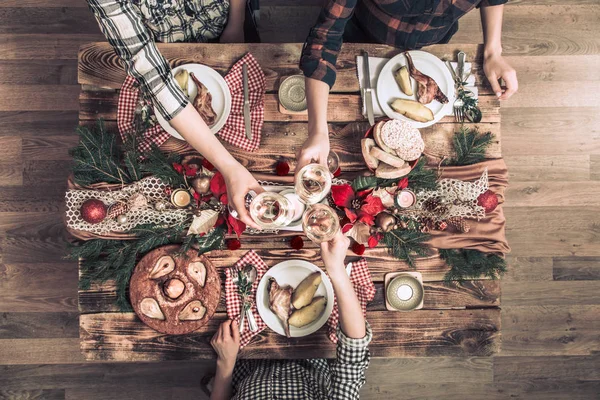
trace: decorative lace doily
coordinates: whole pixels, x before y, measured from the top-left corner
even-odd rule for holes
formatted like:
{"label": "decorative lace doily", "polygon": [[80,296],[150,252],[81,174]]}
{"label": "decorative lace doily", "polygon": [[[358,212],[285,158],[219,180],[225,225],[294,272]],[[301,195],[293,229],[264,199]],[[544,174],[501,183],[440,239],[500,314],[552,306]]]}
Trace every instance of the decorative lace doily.
{"label": "decorative lace doily", "polygon": [[448,212],[445,218],[454,217],[472,218],[479,220],[485,216],[485,209],[477,204],[477,198],[488,189],[488,173],[486,168],[481,177],[476,182],[467,182],[455,179],[443,179],[439,181],[437,190],[433,191],[421,191],[416,194],[417,200],[415,206],[416,209],[423,210],[423,203],[430,198],[440,198],[444,204],[448,207]]}
{"label": "decorative lace doily", "polygon": [[[170,226],[184,221],[188,216],[188,211],[181,209],[170,208],[171,204],[165,190],[168,186],[156,177],[150,176],[119,190],[113,191],[85,190],[68,190],[65,197],[66,205],[66,221],[69,228],[101,235],[111,232],[126,232],[137,226],[145,224],[153,224]],[[127,223],[119,224],[116,220],[108,218],[97,224],[90,224],[81,219],[80,208],[83,202],[90,199],[97,199],[103,201],[107,207],[119,201],[126,201],[135,193],[141,193],[148,201],[146,206],[126,211]],[[163,201],[167,203],[167,209],[163,211],[156,211],[153,205],[158,201]]]}

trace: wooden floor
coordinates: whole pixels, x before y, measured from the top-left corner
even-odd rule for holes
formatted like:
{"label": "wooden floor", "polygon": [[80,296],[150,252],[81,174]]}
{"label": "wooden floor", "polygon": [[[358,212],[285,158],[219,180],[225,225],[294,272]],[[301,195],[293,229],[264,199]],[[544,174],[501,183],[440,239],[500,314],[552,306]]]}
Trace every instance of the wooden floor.
{"label": "wooden floor", "polygon": [[[505,56],[518,71],[521,91],[502,107],[502,144],[511,179],[507,203],[507,233],[512,249],[509,272],[502,281],[502,351],[495,358],[430,358],[373,360],[362,393],[364,399],[436,398],[455,399],[599,399],[600,385],[600,2],[596,0],[515,0],[505,9],[504,40]],[[76,264],[63,260],[65,236],[61,215],[66,176],[69,166],[68,148],[75,144],[79,87],[76,82],[76,57],[79,44],[104,39],[83,0],[0,0],[0,399],[174,399],[203,398],[197,384],[203,373],[213,367],[208,363],[117,364],[84,362],[79,351]],[[262,0],[261,21],[264,41],[302,41],[317,12],[319,0]],[[475,13],[464,17],[454,43],[481,43],[479,16]]]}

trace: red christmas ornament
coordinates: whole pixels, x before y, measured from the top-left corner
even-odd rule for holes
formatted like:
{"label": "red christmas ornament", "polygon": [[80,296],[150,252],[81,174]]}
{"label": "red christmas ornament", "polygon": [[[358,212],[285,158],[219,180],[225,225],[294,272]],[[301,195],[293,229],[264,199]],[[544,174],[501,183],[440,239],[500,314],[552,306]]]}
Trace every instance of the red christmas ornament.
{"label": "red christmas ornament", "polygon": [[359,255],[363,255],[365,251],[366,248],[364,244],[359,244],[358,242],[354,242],[351,247],[352,250],[355,254]]}
{"label": "red christmas ornament", "polygon": [[102,222],[105,218],[107,214],[107,206],[101,201],[97,199],[89,199],[82,204],[80,208],[80,213],[83,220],[91,224],[96,224]]}
{"label": "red christmas ornament", "polygon": [[498,204],[498,198],[496,194],[491,190],[487,190],[487,191],[481,194],[477,199],[478,205],[484,208],[486,213],[489,213],[495,210]]}
{"label": "red christmas ornament", "polygon": [[241,243],[240,240],[233,238],[235,239],[231,239],[227,240],[226,245],[228,250],[233,251],[238,249],[241,247]]}
{"label": "red christmas ornament", "polygon": [[293,249],[297,250],[301,250],[303,248],[304,244],[303,238],[301,236],[297,235],[290,240],[290,245]]}
{"label": "red christmas ornament", "polygon": [[408,187],[408,179],[407,177],[403,177],[398,183],[398,188],[400,189],[404,189]]}
{"label": "red christmas ornament", "polygon": [[285,161],[279,161],[276,165],[276,174],[279,176],[284,176],[288,174],[290,170],[290,168],[289,164]]}

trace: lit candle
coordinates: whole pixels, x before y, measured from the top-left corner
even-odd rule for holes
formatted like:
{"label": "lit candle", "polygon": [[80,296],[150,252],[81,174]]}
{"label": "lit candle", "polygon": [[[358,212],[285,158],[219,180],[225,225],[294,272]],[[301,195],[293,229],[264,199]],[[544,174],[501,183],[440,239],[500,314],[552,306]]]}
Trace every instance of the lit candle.
{"label": "lit candle", "polygon": [[413,294],[413,290],[410,286],[405,284],[406,285],[400,285],[398,288],[396,293],[399,299],[403,301],[406,301],[412,298]]}
{"label": "lit candle", "polygon": [[177,189],[172,193],[171,198],[171,203],[177,207],[181,208],[185,207],[189,205],[191,201],[191,197],[189,193],[184,189]]}
{"label": "lit candle", "polygon": [[406,208],[410,207],[415,204],[416,200],[416,197],[414,193],[410,190],[405,189],[398,193],[396,197],[396,201],[399,207]]}

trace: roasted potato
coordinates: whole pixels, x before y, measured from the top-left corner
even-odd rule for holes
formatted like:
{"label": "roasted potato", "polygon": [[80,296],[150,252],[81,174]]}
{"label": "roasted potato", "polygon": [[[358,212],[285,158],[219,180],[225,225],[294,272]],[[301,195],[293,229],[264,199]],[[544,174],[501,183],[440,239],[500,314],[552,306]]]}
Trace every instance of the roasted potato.
{"label": "roasted potato", "polygon": [[411,83],[410,76],[407,66],[403,66],[394,73],[394,77],[402,92],[408,96],[414,95]]}
{"label": "roasted potato", "polygon": [[409,118],[419,122],[428,122],[433,120],[434,118],[433,112],[429,108],[418,102],[413,100],[401,99],[395,99],[390,105],[393,110]]}
{"label": "roasted potato", "polygon": [[314,295],[322,281],[321,272],[317,271],[307,276],[297,287],[293,293],[292,300],[292,304],[295,309],[299,309],[310,304],[313,299]]}
{"label": "roasted potato", "polygon": [[294,311],[291,315],[289,319],[289,325],[299,328],[306,326],[315,321],[322,314],[325,309],[327,302],[326,298],[322,296],[319,296],[314,298],[310,304],[298,310]]}

